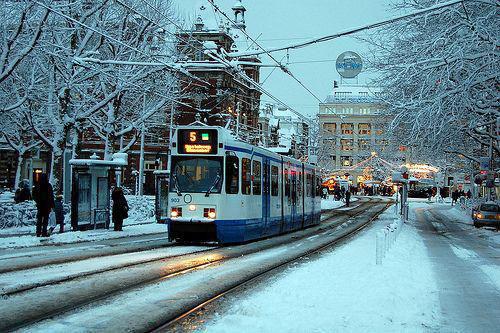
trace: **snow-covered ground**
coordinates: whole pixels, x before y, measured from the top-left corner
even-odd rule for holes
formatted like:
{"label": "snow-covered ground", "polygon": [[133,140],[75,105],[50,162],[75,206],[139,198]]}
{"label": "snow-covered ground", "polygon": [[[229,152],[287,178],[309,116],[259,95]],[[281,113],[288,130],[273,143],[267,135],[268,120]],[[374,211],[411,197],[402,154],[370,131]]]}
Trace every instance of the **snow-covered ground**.
{"label": "snow-covered ground", "polygon": [[[327,198],[328,199],[322,199],[321,202],[321,209],[324,210],[333,209],[345,206],[345,201],[339,200],[341,201],[337,201],[332,198],[334,197],[329,195]],[[351,199],[351,203],[356,201],[359,199],[357,198],[352,197]]]}
{"label": "snow-covered ground", "polygon": [[218,316],[202,330],[209,332],[400,332],[422,332],[434,329],[439,322],[440,311],[438,295],[431,264],[427,256],[426,248],[417,231],[410,225],[405,225],[397,241],[388,252],[382,265],[377,266],[375,262],[375,237],[378,230],[393,221],[393,208],[383,214],[375,225],[351,241],[316,260],[290,269],[264,288],[240,299],[223,315]]}

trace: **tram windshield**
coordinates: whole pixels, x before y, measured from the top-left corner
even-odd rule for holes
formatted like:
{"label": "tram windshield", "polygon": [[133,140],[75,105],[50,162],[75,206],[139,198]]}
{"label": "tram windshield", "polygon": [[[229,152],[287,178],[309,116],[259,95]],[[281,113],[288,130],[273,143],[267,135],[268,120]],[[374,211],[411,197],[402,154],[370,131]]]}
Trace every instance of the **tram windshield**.
{"label": "tram windshield", "polygon": [[172,175],[170,191],[180,194],[185,192],[192,193],[220,193],[222,185],[222,157],[198,157],[172,156],[172,166],[171,164]]}

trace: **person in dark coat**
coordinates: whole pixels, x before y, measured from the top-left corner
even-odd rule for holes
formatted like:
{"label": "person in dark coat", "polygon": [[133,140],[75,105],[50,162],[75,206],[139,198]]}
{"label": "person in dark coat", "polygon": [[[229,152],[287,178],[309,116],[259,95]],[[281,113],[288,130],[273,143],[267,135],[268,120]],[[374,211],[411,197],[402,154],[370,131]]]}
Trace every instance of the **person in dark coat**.
{"label": "person in dark coat", "polygon": [[349,190],[346,190],[345,193],[345,197],[346,207],[349,207],[351,194]]}
{"label": "person in dark coat", "polygon": [[23,180],[24,181],[20,182],[19,187],[16,191],[15,194],[15,203],[19,203],[33,199],[32,198],[31,193],[29,185],[29,181]]}
{"label": "person in dark coat", "polygon": [[51,211],[55,207],[52,185],[48,182],[47,174],[43,173],[40,178],[40,180],[35,186],[33,190],[33,199],[35,200],[37,208],[37,214],[36,237],[48,237],[47,231],[49,215]]}
{"label": "person in dark coat", "polygon": [[114,189],[112,196],[113,203],[112,212],[112,218],[114,226],[114,231],[122,231],[123,220],[128,217],[128,213],[129,207],[124,195],[123,190],[119,187]]}
{"label": "person in dark coat", "polygon": [[56,224],[59,225],[59,233],[63,233],[64,231],[64,212],[63,201],[62,203],[63,196],[61,195],[57,195],[56,197],[54,209],[55,214]]}

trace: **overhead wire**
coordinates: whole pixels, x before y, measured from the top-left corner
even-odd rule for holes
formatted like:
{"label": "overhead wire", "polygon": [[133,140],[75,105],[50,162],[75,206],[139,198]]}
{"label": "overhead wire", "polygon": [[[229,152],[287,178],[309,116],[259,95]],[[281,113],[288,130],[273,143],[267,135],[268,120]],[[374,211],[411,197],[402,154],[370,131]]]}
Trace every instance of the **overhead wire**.
{"label": "overhead wire", "polygon": [[277,64],[282,71],[292,77],[296,81],[307,91],[316,99],[321,103],[323,101],[319,97],[300,80],[287,68],[281,63],[271,54],[264,49],[257,41],[248,34],[245,30],[241,28],[224,12],[214,3],[214,0],[207,0],[213,7],[217,11],[221,13],[226,19],[232,23],[248,38],[256,45],[267,54],[270,58],[272,60]]}

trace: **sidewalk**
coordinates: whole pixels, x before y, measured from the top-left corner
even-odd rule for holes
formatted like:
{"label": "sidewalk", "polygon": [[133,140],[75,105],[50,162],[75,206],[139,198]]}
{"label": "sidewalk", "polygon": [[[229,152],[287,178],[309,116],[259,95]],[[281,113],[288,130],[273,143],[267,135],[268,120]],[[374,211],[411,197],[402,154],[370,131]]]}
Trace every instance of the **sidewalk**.
{"label": "sidewalk", "polygon": [[124,238],[133,236],[162,233],[166,234],[167,230],[166,224],[148,223],[146,224],[125,225],[122,232],[117,232],[112,229],[100,229],[85,231],[68,231],[62,234],[57,233],[58,227],[56,227],[55,232],[48,238],[35,237],[34,230],[35,227],[27,227],[33,229],[30,235],[18,235],[7,237],[0,237],[0,249],[10,248],[31,247],[36,246],[55,245],[75,243],[95,241],[103,240],[107,239]]}

